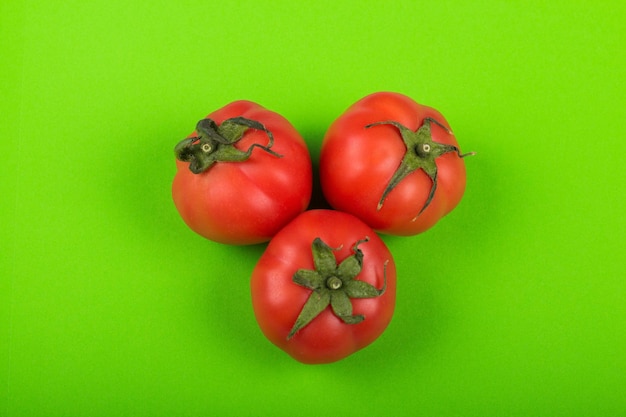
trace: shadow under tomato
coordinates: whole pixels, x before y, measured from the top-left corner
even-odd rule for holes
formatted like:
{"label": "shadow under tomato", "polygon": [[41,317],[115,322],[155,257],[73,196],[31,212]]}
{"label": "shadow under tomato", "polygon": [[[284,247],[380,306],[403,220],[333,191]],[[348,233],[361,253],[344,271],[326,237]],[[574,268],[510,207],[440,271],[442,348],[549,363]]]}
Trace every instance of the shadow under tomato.
{"label": "shadow under tomato", "polygon": [[329,205],[324,196],[320,180],[319,169],[319,163],[315,162],[313,164],[313,180],[312,195],[308,210],[319,209],[331,209],[333,208]]}

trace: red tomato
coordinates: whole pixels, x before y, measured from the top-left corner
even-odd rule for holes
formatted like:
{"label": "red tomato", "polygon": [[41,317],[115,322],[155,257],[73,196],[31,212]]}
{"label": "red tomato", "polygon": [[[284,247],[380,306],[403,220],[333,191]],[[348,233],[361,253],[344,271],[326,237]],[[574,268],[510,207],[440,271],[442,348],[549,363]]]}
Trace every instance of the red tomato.
{"label": "red tomato", "polygon": [[368,345],[380,336],[391,321],[395,306],[396,288],[396,267],[390,251],[373,230],[354,216],[336,210],[307,210],[291,222],[272,239],[253,271],[251,282],[252,304],[257,321],[264,335],[274,344],[299,361],[305,363],[327,363],[339,360]]}
{"label": "red tomato", "polygon": [[466,172],[459,146],[444,117],[434,109],[417,103],[409,97],[397,93],[381,92],[365,97],[348,108],[330,127],[323,140],[320,157],[320,175],[322,190],[327,201],[333,208],[354,214],[378,232],[396,235],[413,235],[427,230],[448,213],[460,202],[466,186]]}
{"label": "red tomato", "polygon": [[194,132],[176,146],[177,172],[173,181],[172,194],[175,205],[186,224],[197,233],[211,240],[231,244],[253,244],[267,241],[286,224],[308,207],[312,190],[312,169],[310,156],[305,142],[293,126],[282,116],[250,101],[236,101],[210,114],[199,122]]}

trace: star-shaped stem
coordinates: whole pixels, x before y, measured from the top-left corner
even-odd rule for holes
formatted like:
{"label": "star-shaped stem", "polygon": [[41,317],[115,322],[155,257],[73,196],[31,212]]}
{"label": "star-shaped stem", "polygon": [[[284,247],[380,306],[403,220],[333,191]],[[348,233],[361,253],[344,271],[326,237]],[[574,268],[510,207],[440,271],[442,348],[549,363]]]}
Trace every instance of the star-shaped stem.
{"label": "star-shaped stem", "polygon": [[[217,162],[239,162],[247,160],[251,155],[253,149],[257,147],[277,157],[283,156],[271,150],[274,140],[272,133],[260,122],[242,117],[236,117],[225,120],[218,126],[216,122],[211,119],[201,119],[196,126],[197,136],[185,139],[178,143],[175,148],[176,159],[186,162],[190,162],[189,168],[193,173],[198,174],[205,171]],[[253,144],[244,152],[233,145],[243,138],[246,131],[251,128],[264,131],[268,135],[269,140],[267,145]]]}
{"label": "star-shaped stem", "polygon": [[296,320],[296,321],[287,338],[292,338],[298,331],[309,323],[330,305],[334,314],[348,324],[358,324],[366,318],[362,315],[353,315],[351,298],[371,298],[380,296],[386,291],[386,262],[384,273],[385,280],[382,288],[378,289],[368,283],[355,279],[362,269],[364,255],[359,245],[368,241],[368,236],[356,242],[353,247],[353,254],[338,264],[333,249],[325,243],[318,237],[312,242],[312,251],[315,270],[299,269],[292,278],[294,283],[313,290],[312,292]]}
{"label": "star-shaped stem", "polygon": [[437,166],[435,160],[440,156],[446,153],[455,152],[461,158],[470,155],[474,153],[461,154],[459,150],[456,146],[432,141],[431,125],[432,123],[444,129],[450,134],[453,134],[446,126],[432,118],[425,118],[421,127],[414,131],[395,121],[383,121],[370,124],[364,127],[369,128],[381,125],[392,125],[398,129],[406,148],[406,152],[400,164],[383,192],[381,197],[377,206],[377,211],[382,208],[385,200],[390,192],[408,175],[416,170],[421,169],[428,175],[432,182],[432,185],[425,203],[413,220],[414,220],[428,207],[434,197],[437,186]]}

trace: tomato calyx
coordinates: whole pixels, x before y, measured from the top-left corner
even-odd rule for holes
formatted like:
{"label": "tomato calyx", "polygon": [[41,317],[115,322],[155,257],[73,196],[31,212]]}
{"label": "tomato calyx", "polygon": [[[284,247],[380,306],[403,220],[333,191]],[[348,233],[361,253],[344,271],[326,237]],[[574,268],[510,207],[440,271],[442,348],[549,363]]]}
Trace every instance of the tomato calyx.
{"label": "tomato calyx", "polygon": [[[271,149],[274,141],[273,134],[260,122],[242,117],[234,117],[224,121],[219,125],[211,119],[207,118],[200,120],[196,126],[197,136],[184,139],[177,144],[174,150],[177,159],[184,162],[190,162],[189,168],[195,175],[204,172],[217,162],[241,162],[250,158],[253,149],[257,147],[277,157],[283,157]],[[246,132],[250,128],[263,131],[267,134],[269,140],[267,145],[254,143],[244,152],[233,145],[241,140]]]}
{"label": "tomato calyx", "polygon": [[369,283],[355,279],[362,269],[364,255],[359,245],[368,241],[368,237],[357,241],[352,248],[353,254],[338,264],[333,250],[339,250],[330,247],[318,237],[312,242],[312,251],[315,270],[300,269],[293,275],[292,282],[312,290],[312,292],[304,305],[287,337],[289,341],[298,331],[309,323],[330,305],[334,314],[347,324],[356,324],[361,322],[365,319],[365,315],[353,315],[351,298],[372,298],[382,296],[386,289],[386,269],[387,261],[384,266],[384,283],[382,288],[378,289]]}
{"label": "tomato calyx", "polygon": [[428,175],[432,182],[432,185],[425,203],[418,213],[411,221],[415,221],[424,210],[429,206],[433,199],[437,188],[437,166],[435,160],[442,155],[450,152],[454,152],[461,158],[475,154],[473,152],[462,154],[456,146],[432,141],[431,124],[434,124],[446,130],[447,134],[453,134],[447,127],[435,119],[430,117],[424,119],[422,126],[415,131],[395,121],[381,121],[366,125],[365,128],[370,128],[381,125],[392,125],[398,129],[406,148],[406,152],[399,166],[392,176],[381,197],[377,206],[377,210],[381,210],[385,200],[390,192],[408,175],[416,170],[421,169]]}

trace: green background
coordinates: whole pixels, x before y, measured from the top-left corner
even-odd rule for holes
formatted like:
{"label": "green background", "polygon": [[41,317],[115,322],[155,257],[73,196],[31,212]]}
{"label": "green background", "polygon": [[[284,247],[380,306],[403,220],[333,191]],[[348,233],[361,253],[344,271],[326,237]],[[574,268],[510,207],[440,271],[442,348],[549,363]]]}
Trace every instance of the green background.
{"label": "green background", "polygon": [[[0,416],[97,416],[290,415],[541,416],[617,416],[626,413],[625,169],[626,137],[625,4],[620,1],[321,1],[308,3],[293,1],[7,1],[0,4],[1,127]],[[171,202],[170,187],[174,172],[173,146],[207,113],[237,99],[250,99],[286,116],[304,136],[316,161],[325,129],[350,104],[369,93],[384,90],[401,92],[444,113],[464,150],[478,152],[466,161],[469,182],[461,205],[429,232],[410,238],[384,237],[397,260],[399,278],[396,314],[389,328],[372,346],[338,363],[316,367],[299,364],[271,345],[257,327],[250,304],[249,275],[265,246],[230,247],[206,241],[185,227]]]}

